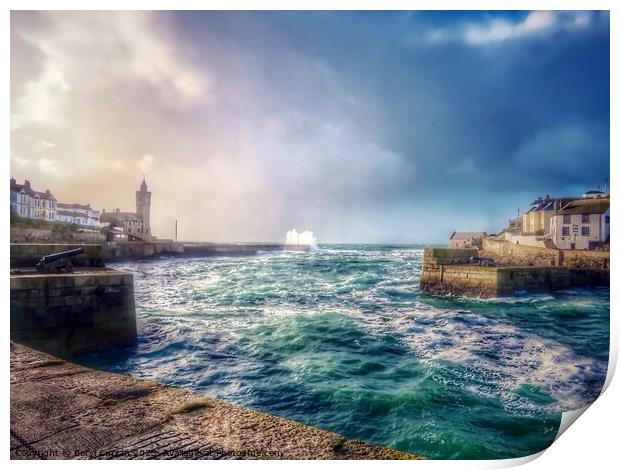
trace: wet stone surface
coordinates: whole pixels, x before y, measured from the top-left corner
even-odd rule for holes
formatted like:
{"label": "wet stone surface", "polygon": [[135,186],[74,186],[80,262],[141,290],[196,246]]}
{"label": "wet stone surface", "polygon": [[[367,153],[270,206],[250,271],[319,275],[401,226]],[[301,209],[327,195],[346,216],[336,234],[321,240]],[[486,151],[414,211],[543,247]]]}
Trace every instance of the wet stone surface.
{"label": "wet stone surface", "polygon": [[345,459],[416,459],[413,455],[357,441],[350,441],[337,434],[171,387],[166,387],[154,382],[106,372],[97,371],[66,362],[16,343],[11,343],[11,435],[10,446],[12,459]]}

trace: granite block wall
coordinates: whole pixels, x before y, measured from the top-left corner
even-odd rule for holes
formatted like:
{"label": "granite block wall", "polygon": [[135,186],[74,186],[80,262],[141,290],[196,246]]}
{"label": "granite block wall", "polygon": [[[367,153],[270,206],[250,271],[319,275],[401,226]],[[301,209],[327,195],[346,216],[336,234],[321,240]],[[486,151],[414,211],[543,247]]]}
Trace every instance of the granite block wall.
{"label": "granite block wall", "polygon": [[101,351],[133,344],[137,335],[134,296],[133,275],[118,271],[111,270],[98,273],[82,273],[55,275],[26,275],[10,276],[10,331],[12,340],[54,355],[69,357],[84,353]]}

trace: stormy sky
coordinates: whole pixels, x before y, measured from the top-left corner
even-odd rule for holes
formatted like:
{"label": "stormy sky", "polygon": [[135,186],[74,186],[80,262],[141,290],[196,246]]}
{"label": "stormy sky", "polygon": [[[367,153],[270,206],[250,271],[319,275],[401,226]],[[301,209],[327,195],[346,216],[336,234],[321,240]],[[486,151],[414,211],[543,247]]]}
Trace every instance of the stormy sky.
{"label": "stormy sky", "polygon": [[175,218],[179,220],[179,238],[184,240],[281,241],[288,229],[313,230],[320,242],[397,242],[444,243],[453,229],[496,231],[539,195],[565,196],[596,188],[609,173],[609,15],[604,12],[536,12],[13,12],[11,16],[11,175],[19,180],[29,178],[36,190],[50,189],[60,202],[89,203],[97,208],[134,210],[134,194],[144,173],[152,192],[152,233],[163,238],[173,236]]}

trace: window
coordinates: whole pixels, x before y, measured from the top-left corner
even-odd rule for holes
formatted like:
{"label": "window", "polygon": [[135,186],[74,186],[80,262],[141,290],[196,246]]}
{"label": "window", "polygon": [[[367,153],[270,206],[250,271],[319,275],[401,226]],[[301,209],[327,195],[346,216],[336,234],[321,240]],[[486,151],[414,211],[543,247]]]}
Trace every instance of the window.
{"label": "window", "polygon": [[610,217],[611,216],[607,215],[605,217],[605,223],[609,224],[610,222]]}
{"label": "window", "polygon": [[589,226],[582,226],[581,229],[581,235],[584,236],[589,236],[590,234]]}
{"label": "window", "polygon": [[568,236],[570,235],[570,231],[569,227],[565,226],[566,227],[562,227],[562,236]]}
{"label": "window", "polygon": [[588,224],[590,221],[590,215],[588,214],[582,214],[582,223],[584,224]]}
{"label": "window", "polygon": [[564,216],[563,214],[563,223],[566,224],[570,224],[571,222],[571,216],[569,214],[565,214]]}

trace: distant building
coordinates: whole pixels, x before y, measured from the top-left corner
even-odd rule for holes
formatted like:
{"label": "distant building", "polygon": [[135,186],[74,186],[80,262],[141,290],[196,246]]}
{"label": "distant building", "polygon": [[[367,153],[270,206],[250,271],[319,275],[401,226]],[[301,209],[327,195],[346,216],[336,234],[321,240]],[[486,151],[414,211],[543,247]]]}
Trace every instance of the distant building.
{"label": "distant building", "polygon": [[121,212],[118,208],[111,212],[102,211],[100,218],[101,223],[108,223],[111,228],[116,230],[115,237],[118,238],[119,229],[122,229],[122,233],[130,240],[141,240],[148,241],[152,239],[152,235],[150,225],[150,216],[151,194],[147,187],[145,179],[143,179],[139,191],[136,191],[136,212]]}
{"label": "distant building", "polygon": [[10,210],[20,216],[25,218],[52,221],[56,221],[56,200],[48,189],[44,192],[37,191],[32,188],[29,180],[25,180],[23,185],[17,183],[15,179],[11,177],[10,182]]}
{"label": "distant building", "polygon": [[151,239],[150,219],[151,193],[147,187],[144,177],[139,191],[136,191],[136,214],[142,222],[144,239],[149,240]]}
{"label": "distant building", "polygon": [[57,212],[56,216],[58,221],[61,221],[83,226],[92,227],[100,227],[100,211],[91,208],[90,204],[84,205],[80,204],[57,203]]}
{"label": "distant building", "polygon": [[487,236],[486,232],[460,232],[454,231],[449,240],[449,248],[465,248],[480,247],[482,242],[482,238]]}
{"label": "distant building", "polygon": [[609,242],[610,226],[609,210],[610,206],[610,197],[606,195],[577,199],[565,204],[551,220],[551,237],[556,247],[562,249],[590,249]]}
{"label": "distant building", "polygon": [[609,194],[599,190],[592,190],[584,193],[583,192],[582,198],[601,198],[609,196]]}
{"label": "distant building", "polygon": [[101,214],[101,222],[108,223],[110,227],[115,229],[122,228],[122,233],[131,239],[144,239],[144,230],[143,223],[136,213],[126,212],[121,212],[118,208],[111,212],[107,212],[104,210]]}
{"label": "distant building", "polygon": [[551,219],[562,206],[577,198],[552,198],[547,195],[544,197],[539,197],[531,203],[531,208],[521,216],[521,235],[535,235],[542,236],[550,233],[551,227]]}

